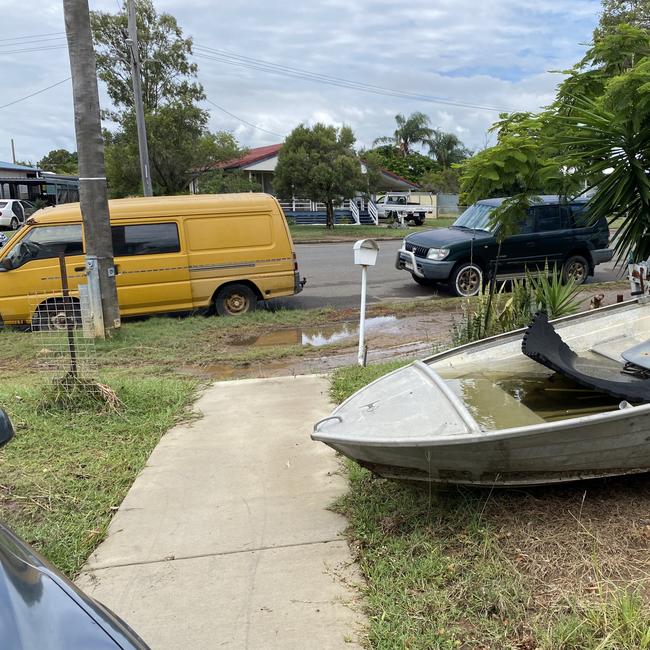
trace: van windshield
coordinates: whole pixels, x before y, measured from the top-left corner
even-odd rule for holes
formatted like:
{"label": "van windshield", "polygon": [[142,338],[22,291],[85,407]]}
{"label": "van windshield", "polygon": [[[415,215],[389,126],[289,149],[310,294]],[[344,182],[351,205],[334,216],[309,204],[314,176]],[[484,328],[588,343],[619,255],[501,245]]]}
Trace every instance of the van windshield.
{"label": "van windshield", "polygon": [[3,260],[9,260],[10,268],[16,269],[33,260],[55,258],[62,254],[66,256],[83,255],[82,225],[74,225],[39,226],[33,229],[7,253]]}
{"label": "van windshield", "polygon": [[457,219],[451,227],[463,229],[482,230],[488,232],[492,232],[490,228],[490,215],[494,208],[493,206],[477,203],[465,210]]}

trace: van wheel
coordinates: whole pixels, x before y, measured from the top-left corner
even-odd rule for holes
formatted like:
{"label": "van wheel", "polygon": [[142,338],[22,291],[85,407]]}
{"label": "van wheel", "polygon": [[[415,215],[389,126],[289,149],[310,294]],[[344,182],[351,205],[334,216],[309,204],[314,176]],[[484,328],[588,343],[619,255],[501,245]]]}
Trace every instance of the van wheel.
{"label": "van wheel", "polygon": [[68,327],[68,323],[72,323],[72,330],[81,327],[81,321],[80,306],[77,300],[73,300],[66,306],[63,300],[52,300],[41,303],[35,311],[31,320],[31,327],[32,331],[49,331],[66,330]]}
{"label": "van wheel", "polygon": [[589,273],[589,265],[586,259],[580,255],[573,255],[567,259],[562,268],[562,278],[564,282],[572,281],[577,285],[582,285],[586,280]]}
{"label": "van wheel", "polygon": [[230,284],[220,289],[215,298],[215,308],[217,313],[222,316],[232,316],[239,315],[254,311],[257,305],[257,297],[253,291],[249,286],[242,284]]}
{"label": "van wheel", "polygon": [[457,295],[463,297],[469,297],[477,295],[480,291],[483,285],[483,272],[480,266],[475,263],[464,262],[458,264],[454,269],[450,278],[450,289]]}

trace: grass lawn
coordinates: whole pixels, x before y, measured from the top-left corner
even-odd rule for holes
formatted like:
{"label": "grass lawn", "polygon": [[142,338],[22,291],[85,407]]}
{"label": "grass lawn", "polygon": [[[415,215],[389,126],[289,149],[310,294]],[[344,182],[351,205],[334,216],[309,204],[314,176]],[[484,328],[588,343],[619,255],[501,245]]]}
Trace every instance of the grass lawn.
{"label": "grass lawn", "polygon": [[302,243],[316,240],[351,241],[361,238],[368,237],[377,239],[396,238],[401,238],[413,232],[441,227],[448,227],[454,222],[455,218],[441,218],[435,219],[428,219],[423,226],[410,226],[406,228],[390,228],[386,225],[372,226],[340,225],[331,230],[321,226],[299,225],[290,225],[291,234],[295,243]]}
{"label": "grass lawn", "polygon": [[[368,646],[379,649],[403,648],[429,650],[618,650],[650,648],[650,630],[647,559],[650,536],[647,509],[650,502],[650,479],[642,477],[524,490],[482,490],[466,488],[419,486],[378,479],[348,460],[349,491],[334,507],[349,519],[348,538],[366,582],[364,590],[369,621]],[[339,402],[361,386],[399,365],[394,363],[367,367],[342,369],[333,374],[331,389],[333,399]]]}

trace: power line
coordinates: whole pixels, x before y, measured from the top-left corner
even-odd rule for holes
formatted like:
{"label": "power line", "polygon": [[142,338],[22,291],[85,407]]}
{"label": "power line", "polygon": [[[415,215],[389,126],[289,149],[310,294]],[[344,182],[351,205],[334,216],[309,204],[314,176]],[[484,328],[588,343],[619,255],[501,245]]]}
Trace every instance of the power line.
{"label": "power line", "polygon": [[506,112],[511,109],[501,108],[451,100],[444,98],[388,88],[328,75],[303,70],[248,57],[217,49],[195,44],[195,48],[200,50],[194,54],[196,56],[238,67],[242,67],[311,81],[369,93],[406,99],[412,99],[451,106],[499,112]]}
{"label": "power line", "polygon": [[11,54],[15,53],[36,52],[46,51],[53,50],[58,50],[66,48],[65,43],[60,45],[55,45],[44,47],[13,50],[6,51],[0,50],[0,55]]}
{"label": "power line", "polygon": [[0,44],[0,47],[21,47],[24,45],[30,45],[35,43],[40,44],[46,43],[50,43],[54,41],[64,40],[66,36],[55,36],[51,37],[43,38],[38,38],[22,39],[18,42],[4,43]]}
{"label": "power line", "polygon": [[32,39],[58,35],[65,35],[65,32],[53,32],[51,33],[40,34],[30,35],[25,35],[7,38],[0,38],[0,42],[13,41],[27,39]]}
{"label": "power line", "polygon": [[264,132],[284,139],[286,136],[273,131],[268,130],[261,127],[245,120],[242,118],[234,114],[207,98],[204,100],[206,101],[224,113],[253,128]]}
{"label": "power line", "polygon": [[58,86],[71,80],[71,76],[66,78],[47,87],[34,92],[30,94],[25,96],[3,105],[0,105],[0,109],[3,109],[23,101],[57,86]]}

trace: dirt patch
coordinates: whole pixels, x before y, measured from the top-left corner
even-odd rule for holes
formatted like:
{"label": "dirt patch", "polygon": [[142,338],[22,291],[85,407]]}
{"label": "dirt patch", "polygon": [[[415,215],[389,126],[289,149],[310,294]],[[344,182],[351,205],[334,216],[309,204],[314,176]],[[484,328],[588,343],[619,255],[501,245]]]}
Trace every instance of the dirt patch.
{"label": "dirt patch", "polygon": [[494,530],[503,551],[516,569],[532,582],[536,608],[559,607],[570,597],[601,597],[616,587],[627,586],[639,591],[647,597],[650,578],[648,559],[650,547],[650,475],[646,475],[593,481],[524,491],[497,491],[485,495],[484,521]]}

